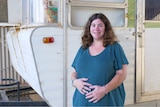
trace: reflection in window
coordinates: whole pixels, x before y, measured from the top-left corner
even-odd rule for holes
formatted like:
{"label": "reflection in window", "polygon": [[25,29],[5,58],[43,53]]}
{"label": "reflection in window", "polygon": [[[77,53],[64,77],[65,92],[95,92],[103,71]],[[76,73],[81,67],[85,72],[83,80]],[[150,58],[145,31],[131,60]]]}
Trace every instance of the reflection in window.
{"label": "reflection in window", "polygon": [[50,23],[57,23],[57,12],[58,8],[57,10],[57,4],[55,0],[53,3],[53,0],[43,0],[43,4],[44,12],[45,22]]}
{"label": "reflection in window", "polygon": [[58,21],[57,22],[58,18],[58,6],[57,4],[58,0],[23,0],[23,5],[22,3],[23,7],[22,5],[23,9],[23,16],[22,14],[23,20],[23,24],[40,24],[53,23],[57,23]]}

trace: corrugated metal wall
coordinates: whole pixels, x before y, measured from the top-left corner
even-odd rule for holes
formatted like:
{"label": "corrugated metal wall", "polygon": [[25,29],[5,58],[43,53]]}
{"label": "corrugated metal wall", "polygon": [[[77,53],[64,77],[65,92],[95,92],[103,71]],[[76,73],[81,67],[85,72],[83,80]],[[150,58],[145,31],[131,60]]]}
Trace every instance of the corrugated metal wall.
{"label": "corrugated metal wall", "polygon": [[3,78],[10,78],[18,80],[22,83],[26,83],[25,82],[18,74],[14,69],[11,62],[9,53],[6,42],[6,34],[10,27],[8,26],[3,25],[3,27],[0,22],[0,76],[1,80]]}

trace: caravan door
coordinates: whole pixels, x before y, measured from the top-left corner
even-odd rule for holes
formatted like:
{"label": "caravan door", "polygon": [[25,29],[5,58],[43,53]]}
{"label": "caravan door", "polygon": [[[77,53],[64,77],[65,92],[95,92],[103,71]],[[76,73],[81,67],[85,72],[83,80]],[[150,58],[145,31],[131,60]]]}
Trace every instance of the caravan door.
{"label": "caravan door", "polygon": [[[137,9],[136,14],[137,12],[136,27],[136,101],[138,102],[142,102],[160,99],[160,77],[159,79],[160,73],[160,58],[159,56],[160,52],[160,48],[157,47],[160,45],[159,38],[160,40],[160,29],[158,28],[145,28],[144,23],[148,22],[145,19],[145,2],[149,1],[149,0],[145,1],[141,0],[137,0]],[[150,0],[152,2],[152,3],[154,2]]]}

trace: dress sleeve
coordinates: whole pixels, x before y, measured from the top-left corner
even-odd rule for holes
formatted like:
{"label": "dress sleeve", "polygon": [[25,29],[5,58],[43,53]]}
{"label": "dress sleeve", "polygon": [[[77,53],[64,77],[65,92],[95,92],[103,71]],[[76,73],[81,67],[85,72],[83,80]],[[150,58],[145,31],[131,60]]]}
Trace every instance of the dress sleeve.
{"label": "dress sleeve", "polygon": [[122,65],[126,64],[130,64],[129,63],[127,59],[123,49],[119,43],[115,43],[114,46],[114,50],[115,64],[115,69],[118,70],[122,69]]}
{"label": "dress sleeve", "polygon": [[71,66],[76,70],[76,68],[77,62],[81,54],[82,50],[82,46],[81,46],[78,51],[75,57]]}

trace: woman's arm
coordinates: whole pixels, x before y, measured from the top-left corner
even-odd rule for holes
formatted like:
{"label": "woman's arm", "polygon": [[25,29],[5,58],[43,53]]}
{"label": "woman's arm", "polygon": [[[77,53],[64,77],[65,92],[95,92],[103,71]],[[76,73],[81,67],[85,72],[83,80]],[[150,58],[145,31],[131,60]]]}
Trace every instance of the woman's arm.
{"label": "woman's arm", "polygon": [[110,82],[104,86],[105,88],[106,94],[116,88],[121,84],[122,84],[122,82],[126,79],[127,75],[127,66],[129,65],[123,65],[121,70],[118,70],[116,73],[116,74]]}
{"label": "woman's arm", "polygon": [[76,71],[73,71],[71,77],[73,87],[74,85],[73,83],[75,79],[77,79],[77,75]]}

